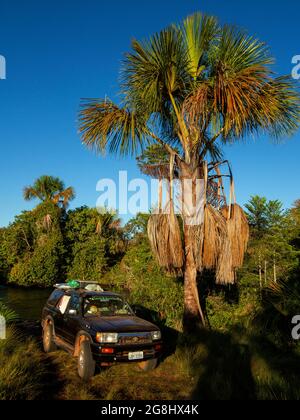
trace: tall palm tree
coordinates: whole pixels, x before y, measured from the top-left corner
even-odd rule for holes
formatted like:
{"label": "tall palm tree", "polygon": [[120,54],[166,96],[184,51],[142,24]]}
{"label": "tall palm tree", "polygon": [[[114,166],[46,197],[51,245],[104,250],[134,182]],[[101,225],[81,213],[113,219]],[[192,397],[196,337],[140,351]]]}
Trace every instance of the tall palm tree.
{"label": "tall palm tree", "polygon": [[[219,169],[222,145],[262,132],[271,134],[277,138],[292,134],[298,129],[300,112],[299,96],[290,77],[284,76],[275,77],[270,68],[273,60],[265,44],[238,29],[228,26],[220,26],[216,18],[197,13],[184,20],[182,24],[172,26],[141,42],[133,40],[131,52],[127,53],[122,66],[120,91],[123,102],[118,105],[107,99],[84,100],[80,114],[80,129],[83,143],[96,151],[135,155],[148,146],[155,143],[161,145],[170,156],[170,166],[176,168],[179,180],[190,179],[193,183],[192,193],[193,203],[199,200],[195,187],[197,179],[202,179],[208,187],[220,186],[217,181],[222,175]],[[185,325],[192,325],[195,320],[204,319],[196,289],[197,273],[202,271],[201,266],[197,261],[194,230],[190,225],[191,214],[183,209],[182,217],[184,229],[183,240],[183,256],[177,264],[184,272]],[[209,215],[216,220],[215,232],[219,232],[225,217],[207,205],[206,228],[210,228]],[[158,236],[163,234],[162,218],[158,223],[151,229],[151,234]],[[203,252],[212,245],[207,240],[205,244],[196,241]],[[166,252],[173,253],[171,244]],[[178,245],[177,256],[182,251]],[[174,224],[174,218],[170,217],[170,222]]]}
{"label": "tall palm tree", "polygon": [[50,201],[64,208],[67,208],[71,200],[75,199],[75,193],[72,187],[65,188],[65,185],[63,181],[56,177],[48,176],[45,175],[40,177],[36,180],[32,186],[25,187],[23,194],[25,200],[29,201],[35,199],[37,199],[43,202]]}

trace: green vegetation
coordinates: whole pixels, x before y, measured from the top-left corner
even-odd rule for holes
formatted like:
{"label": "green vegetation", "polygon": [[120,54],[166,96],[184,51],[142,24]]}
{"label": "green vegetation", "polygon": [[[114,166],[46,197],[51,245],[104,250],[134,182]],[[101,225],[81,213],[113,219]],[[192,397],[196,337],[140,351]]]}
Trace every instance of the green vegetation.
{"label": "green vegetation", "polygon": [[[168,275],[159,267],[151,252],[146,232],[149,215],[139,214],[122,228],[119,220],[113,212],[93,210],[85,207],[67,211],[52,203],[42,203],[30,212],[23,213],[7,228],[1,230],[0,252],[2,281],[20,285],[45,287],[70,276],[96,279],[125,294],[142,316],[159,324],[164,332],[166,347],[165,357],[157,370],[147,374],[137,371],[135,366],[116,366],[97,375],[88,385],[77,379],[75,361],[61,351],[45,356],[31,334],[20,334],[18,328],[8,325],[8,340],[0,342],[0,399],[32,399],[41,398],[74,399],[183,399],[187,398],[206,399],[299,399],[300,344],[291,339],[291,318],[299,312],[300,292],[299,269],[300,233],[300,206],[298,201],[292,209],[283,212],[281,204],[261,197],[252,197],[246,207],[251,226],[251,238],[245,262],[238,274],[238,286],[216,286],[209,271],[197,283],[204,299],[205,315],[210,326],[207,330],[200,330],[189,336],[182,333],[183,294],[183,279]],[[0,312],[11,322],[15,315],[1,305]],[[16,274],[21,267],[24,271]]]}
{"label": "green vegetation", "polygon": [[112,265],[123,255],[125,248],[124,232],[119,228],[120,222],[114,213],[107,211],[97,212],[97,210],[84,207],[68,212],[50,200],[38,205],[34,210],[25,212],[15,218],[14,222],[7,228],[1,229],[0,234],[0,281],[20,286],[50,287],[58,281],[62,281],[70,277],[85,279],[100,280],[102,276],[107,270]]}
{"label": "green vegetation", "polygon": [[45,375],[46,369],[42,362],[43,356],[34,340],[25,338],[12,324],[17,318],[17,315],[11,310],[6,307],[0,302],[0,315],[5,317],[7,323],[6,340],[0,340],[0,400],[31,400],[36,399],[42,396],[44,389],[44,385],[46,381]]}

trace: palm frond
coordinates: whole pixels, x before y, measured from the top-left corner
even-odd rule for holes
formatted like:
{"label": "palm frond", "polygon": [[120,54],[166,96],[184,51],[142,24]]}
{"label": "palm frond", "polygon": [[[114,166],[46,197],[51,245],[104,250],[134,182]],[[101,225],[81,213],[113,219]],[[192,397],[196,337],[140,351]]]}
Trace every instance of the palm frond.
{"label": "palm frond", "polygon": [[200,13],[195,13],[184,20],[181,30],[183,34],[184,42],[186,46],[189,62],[188,71],[194,81],[196,80],[206,68],[206,54],[210,47],[210,43],[217,38],[219,31],[217,19],[212,16],[203,15]]}
{"label": "palm frond", "polygon": [[202,159],[207,159],[207,156],[209,156],[211,161],[211,163],[220,162],[224,159],[224,157],[223,152],[221,148],[216,142],[212,142],[210,138],[206,137],[205,137],[203,142],[201,143],[199,153]]}
{"label": "palm frond", "polygon": [[75,197],[76,196],[75,191],[73,187],[69,187],[61,191],[60,191],[56,194],[53,196],[52,201],[53,202],[56,204],[60,204],[65,210],[69,205],[70,203]]}
{"label": "palm frond", "polygon": [[7,307],[4,303],[0,301],[0,316],[4,317],[6,323],[10,323],[17,320],[18,318],[18,316],[14,311]]}
{"label": "palm frond", "polygon": [[87,146],[101,153],[105,153],[107,149],[112,153],[120,152],[122,154],[135,154],[142,149],[149,140],[148,132],[145,120],[136,113],[131,112],[127,109],[119,107],[109,100],[98,100],[88,100],[83,102],[79,117],[80,125],[80,131],[82,138],[82,142]]}
{"label": "palm frond", "polygon": [[205,127],[216,133],[222,129],[222,140],[237,139],[250,133],[254,133],[262,130],[276,137],[280,137],[291,134],[299,127],[299,94],[291,78],[287,77],[273,78],[269,66],[273,61],[265,44],[234,29],[226,27],[223,31],[218,48],[214,52],[214,62],[211,66],[207,79],[199,83],[192,94],[186,98],[183,109],[185,116],[191,127],[197,127],[201,130]]}
{"label": "palm frond", "polygon": [[70,202],[71,201],[76,197],[75,192],[73,188],[72,187],[68,187],[68,188],[61,192],[60,195],[62,200],[62,204],[64,208],[67,208]]}
{"label": "palm frond", "polygon": [[27,187],[25,187],[23,191],[23,196],[26,201],[29,201],[36,198],[41,198],[39,194],[33,187],[29,186]]}
{"label": "palm frond", "polygon": [[170,92],[173,96],[177,104],[182,103],[187,89],[189,89],[190,79],[187,70],[189,66],[189,61],[186,49],[182,41],[182,34],[177,28],[173,26],[153,36],[147,41],[139,42],[135,39],[132,43],[132,47],[133,51],[127,54],[122,67],[122,92],[130,106],[136,109],[143,108],[150,118],[153,113],[158,113],[162,121],[167,119],[168,121],[173,116],[172,107],[170,100]]}

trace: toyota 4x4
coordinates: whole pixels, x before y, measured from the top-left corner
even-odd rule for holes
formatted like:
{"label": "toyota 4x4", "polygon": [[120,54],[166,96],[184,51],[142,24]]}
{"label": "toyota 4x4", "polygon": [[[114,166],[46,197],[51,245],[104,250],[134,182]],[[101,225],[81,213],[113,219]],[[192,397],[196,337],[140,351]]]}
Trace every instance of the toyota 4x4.
{"label": "toyota 4x4", "polygon": [[154,369],[157,365],[162,349],[161,333],[158,327],[149,322],[137,317],[126,301],[118,294],[102,290],[96,283],[77,282],[75,287],[70,287],[66,284],[57,285],[47,302],[42,312],[43,344],[45,352],[51,352],[61,348],[78,358],[78,375],[85,380],[90,379],[95,373],[96,365],[100,367],[109,366],[118,362],[137,362],[140,368],[145,371]]}

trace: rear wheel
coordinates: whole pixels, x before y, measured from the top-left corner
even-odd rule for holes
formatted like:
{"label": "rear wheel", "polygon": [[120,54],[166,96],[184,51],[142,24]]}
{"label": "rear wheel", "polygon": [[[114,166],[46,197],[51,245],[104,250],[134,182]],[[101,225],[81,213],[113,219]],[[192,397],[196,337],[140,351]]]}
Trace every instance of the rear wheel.
{"label": "rear wheel", "polygon": [[145,372],[148,372],[153,370],[157,367],[158,363],[158,359],[156,357],[155,359],[147,360],[148,361],[139,362],[138,365],[141,370]]}
{"label": "rear wheel", "polygon": [[92,355],[91,348],[89,341],[85,340],[80,345],[80,347],[78,359],[78,373],[80,377],[81,378],[86,381],[87,381],[92,378],[95,374],[95,369],[96,365],[94,360],[93,359]]}
{"label": "rear wheel", "polygon": [[48,353],[53,352],[57,350],[57,347],[54,341],[54,337],[53,326],[51,323],[47,323],[44,328],[43,331],[43,347],[45,352]]}

